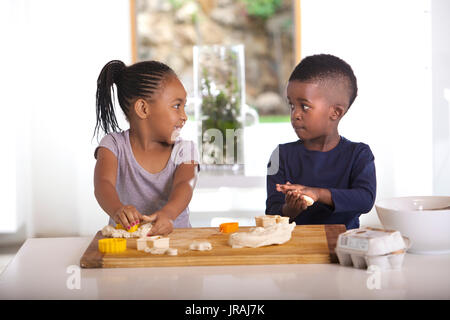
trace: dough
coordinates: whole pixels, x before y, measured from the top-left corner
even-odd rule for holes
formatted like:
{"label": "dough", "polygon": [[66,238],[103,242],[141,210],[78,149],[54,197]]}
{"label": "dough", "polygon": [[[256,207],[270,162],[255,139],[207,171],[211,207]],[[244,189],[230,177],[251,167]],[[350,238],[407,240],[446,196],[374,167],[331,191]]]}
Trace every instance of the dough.
{"label": "dough", "polygon": [[259,216],[255,217],[255,222],[257,227],[268,227],[276,224],[277,222],[277,217],[282,217],[278,215],[265,215],[263,216]]}
{"label": "dough", "polygon": [[257,216],[255,217],[255,221],[256,227],[264,227],[262,228],[268,227],[274,225],[278,223],[288,224],[289,222],[289,217],[282,216],[278,215],[264,215],[262,216]]}
{"label": "dough", "polygon": [[286,216],[280,216],[282,217],[277,217],[276,219],[277,223],[285,224],[289,224],[289,220],[290,218]]}
{"label": "dough", "polygon": [[271,226],[265,228],[261,227],[252,228],[249,232],[238,232],[230,235],[229,240],[229,244],[232,248],[236,248],[251,247],[253,248],[275,244],[282,244],[290,240],[292,232],[297,223],[293,222],[290,224],[282,223],[278,223]]}
{"label": "dough", "polygon": [[136,240],[137,250],[140,251],[144,251],[147,246],[147,238],[140,238]]}
{"label": "dough", "polygon": [[125,230],[121,229],[116,229],[111,225],[106,225],[101,231],[103,236],[107,237],[120,238],[140,238],[147,237],[147,235],[150,231],[152,227],[152,223],[144,223],[146,224],[141,224],[138,229],[134,232],[130,233]]}
{"label": "dough", "polygon": [[170,256],[175,256],[178,254],[178,250],[173,248],[151,248],[147,247],[143,250],[147,253],[156,254],[166,254]]}
{"label": "dough", "polygon": [[314,200],[310,197],[306,195],[301,196],[303,197],[303,198],[306,202],[307,206],[312,206],[310,205],[314,204]]}
{"label": "dough", "polygon": [[168,248],[166,252],[167,255],[172,256],[176,256],[178,254],[178,250],[174,248]]}
{"label": "dough", "polygon": [[166,253],[167,249],[168,248],[151,248],[150,251],[151,254],[156,254],[161,255],[165,253]]}
{"label": "dough", "polygon": [[207,251],[211,250],[212,248],[212,244],[206,241],[195,241],[191,243],[189,247],[190,250]]}
{"label": "dough", "polygon": [[151,240],[153,249],[154,248],[161,249],[168,249],[169,247],[169,242],[170,238],[166,237],[161,237]]}
{"label": "dough", "polygon": [[307,206],[310,206],[314,204],[314,200],[310,197],[306,195],[301,195],[298,191],[294,191],[294,193],[297,198],[301,196],[306,202]]}

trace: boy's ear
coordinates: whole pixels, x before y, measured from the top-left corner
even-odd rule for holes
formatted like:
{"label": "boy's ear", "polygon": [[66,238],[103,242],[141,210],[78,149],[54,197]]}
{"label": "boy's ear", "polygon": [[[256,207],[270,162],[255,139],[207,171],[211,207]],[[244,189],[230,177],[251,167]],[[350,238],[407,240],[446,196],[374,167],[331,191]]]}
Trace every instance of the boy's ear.
{"label": "boy's ear", "polygon": [[150,115],[150,107],[148,103],[148,102],[143,99],[137,99],[134,104],[134,109],[138,117],[143,120],[148,118]]}
{"label": "boy's ear", "polygon": [[346,112],[346,108],[343,106],[339,104],[338,104],[331,106],[331,111],[330,118],[335,121],[341,119],[345,113]]}

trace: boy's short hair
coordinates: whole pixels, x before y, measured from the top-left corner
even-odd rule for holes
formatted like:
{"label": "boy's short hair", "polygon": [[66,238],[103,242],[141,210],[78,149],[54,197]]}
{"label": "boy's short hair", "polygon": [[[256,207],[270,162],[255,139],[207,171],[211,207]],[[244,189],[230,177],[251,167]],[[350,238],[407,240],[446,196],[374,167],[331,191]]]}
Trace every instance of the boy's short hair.
{"label": "boy's short hair", "polygon": [[350,65],[343,60],[335,56],[328,54],[319,54],[306,57],[296,66],[288,81],[314,82],[325,83],[333,82],[331,83],[335,85],[344,82],[345,88],[347,88],[349,100],[347,108],[350,108],[357,95],[357,80]]}

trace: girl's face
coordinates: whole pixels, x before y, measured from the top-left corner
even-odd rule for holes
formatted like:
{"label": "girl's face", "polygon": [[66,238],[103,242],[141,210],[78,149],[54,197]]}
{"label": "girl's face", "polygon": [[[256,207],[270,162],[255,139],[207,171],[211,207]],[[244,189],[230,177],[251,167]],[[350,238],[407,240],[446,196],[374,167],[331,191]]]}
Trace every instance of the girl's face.
{"label": "girl's face", "polygon": [[291,123],[298,137],[303,141],[310,141],[322,138],[330,134],[333,128],[329,120],[330,118],[330,106],[325,94],[324,90],[318,83],[312,83],[296,81],[290,81],[287,87],[287,97],[291,113]]}
{"label": "girl's face", "polygon": [[182,128],[187,120],[187,117],[185,112],[186,96],[186,92],[183,85],[175,75],[169,75],[164,81],[162,88],[158,94],[154,98],[154,100],[151,104],[151,115],[149,119],[152,130],[159,141],[169,144],[173,144],[180,133],[181,128]]}

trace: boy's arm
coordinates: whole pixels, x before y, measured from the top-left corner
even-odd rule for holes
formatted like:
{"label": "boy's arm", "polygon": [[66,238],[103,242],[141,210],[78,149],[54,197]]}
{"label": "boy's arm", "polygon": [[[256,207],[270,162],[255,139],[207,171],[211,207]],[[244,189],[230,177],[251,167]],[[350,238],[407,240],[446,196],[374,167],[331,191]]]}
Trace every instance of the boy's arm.
{"label": "boy's arm", "polygon": [[284,196],[276,191],[276,184],[283,183],[285,182],[285,174],[284,169],[282,166],[283,161],[281,159],[280,149],[281,149],[279,144],[272,153],[269,161],[267,166],[266,187],[267,194],[265,215],[282,215],[282,209],[284,202]]}
{"label": "boy's arm", "polygon": [[369,147],[368,146],[359,153],[354,162],[350,180],[350,185],[348,189],[341,189],[331,188],[329,189],[334,205],[334,213],[347,212],[351,212],[357,214],[367,213],[371,210],[374,204],[376,195],[376,174],[374,161],[374,157]]}
{"label": "boy's arm", "polygon": [[349,183],[349,187],[345,189],[329,188],[317,188],[299,185],[294,185],[284,184],[278,187],[279,191],[286,193],[289,191],[295,190],[303,194],[310,196],[313,200],[327,205],[332,208],[334,213],[338,213],[342,212],[359,214],[369,212],[373,206],[375,200],[376,190],[376,178],[374,160],[373,154],[368,146],[361,150],[352,165],[353,167]]}
{"label": "boy's arm", "polygon": [[286,178],[283,158],[282,157],[282,153],[281,146],[278,146],[273,152],[269,161],[266,182],[267,190],[267,194],[266,207],[265,214],[270,215],[268,214],[287,216],[293,219],[302,211],[297,209],[293,206],[289,206],[286,201],[287,197],[282,193],[277,191],[276,186],[278,184],[283,184],[286,182]]}
{"label": "boy's arm", "polygon": [[189,164],[183,163],[178,166],[175,172],[172,188],[167,204],[154,214],[157,216],[155,224],[148,235],[167,234],[171,232],[173,228],[173,222],[183,211],[188,205],[191,200],[198,176],[198,164]]}

